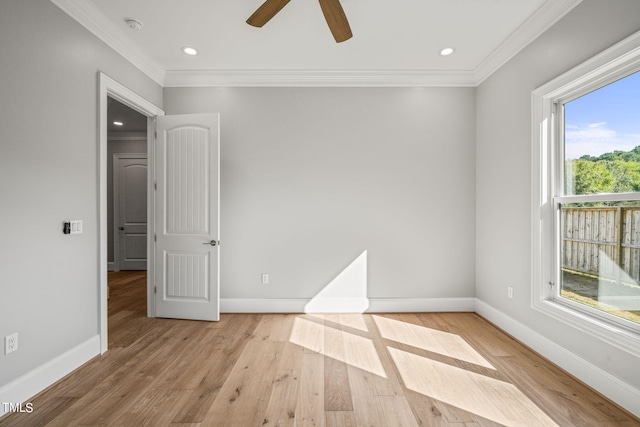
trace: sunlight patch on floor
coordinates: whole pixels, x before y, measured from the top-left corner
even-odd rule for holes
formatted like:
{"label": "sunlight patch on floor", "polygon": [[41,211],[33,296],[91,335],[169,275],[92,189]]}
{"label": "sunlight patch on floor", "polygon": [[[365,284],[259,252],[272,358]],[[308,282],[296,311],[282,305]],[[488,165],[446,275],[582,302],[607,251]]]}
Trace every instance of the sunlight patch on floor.
{"label": "sunlight patch on floor", "polygon": [[401,343],[432,352],[494,370],[496,369],[474,349],[461,337],[455,334],[445,332],[405,322],[374,315],[373,318],[383,338]]}
{"label": "sunlight patch on floor", "polygon": [[414,391],[509,427],[517,427],[558,426],[545,413],[532,402],[517,388],[511,384],[394,348],[387,347],[406,387]]}
{"label": "sunlight patch on floor", "polygon": [[369,332],[368,326],[367,328],[363,315],[358,313],[308,313],[304,316],[308,318],[322,319],[324,321],[330,322],[353,329],[359,330],[363,332]]}
{"label": "sunlight patch on floor", "polygon": [[289,341],[306,349],[313,351],[384,378],[387,378],[386,374],[372,340],[311,321],[295,317]]}

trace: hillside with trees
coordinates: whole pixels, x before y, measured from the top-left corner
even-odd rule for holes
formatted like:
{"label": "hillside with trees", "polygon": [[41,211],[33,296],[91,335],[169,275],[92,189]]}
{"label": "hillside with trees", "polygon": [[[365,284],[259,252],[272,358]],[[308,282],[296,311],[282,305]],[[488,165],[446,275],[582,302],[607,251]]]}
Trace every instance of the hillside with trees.
{"label": "hillside with trees", "polygon": [[640,192],[640,145],[628,152],[617,150],[609,153],[605,153],[597,157],[586,155],[574,160],[567,161],[566,167],[568,186],[573,181],[573,191],[567,190],[567,194],[591,194],[609,192],[617,193],[624,192]]}

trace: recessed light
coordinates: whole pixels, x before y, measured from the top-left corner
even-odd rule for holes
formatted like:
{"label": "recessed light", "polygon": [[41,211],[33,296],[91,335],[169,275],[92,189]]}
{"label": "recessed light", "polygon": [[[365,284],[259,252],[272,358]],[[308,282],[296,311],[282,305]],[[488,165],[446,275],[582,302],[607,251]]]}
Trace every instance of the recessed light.
{"label": "recessed light", "polygon": [[440,51],[440,55],[443,56],[448,56],[454,53],[454,48],[448,47],[449,48],[445,48]]}
{"label": "recessed light", "polygon": [[117,126],[123,126],[123,122],[118,121],[114,121],[113,124]]}
{"label": "recessed light", "polygon": [[183,47],[182,50],[185,54],[193,56],[197,55],[198,53],[196,49],[191,47]]}

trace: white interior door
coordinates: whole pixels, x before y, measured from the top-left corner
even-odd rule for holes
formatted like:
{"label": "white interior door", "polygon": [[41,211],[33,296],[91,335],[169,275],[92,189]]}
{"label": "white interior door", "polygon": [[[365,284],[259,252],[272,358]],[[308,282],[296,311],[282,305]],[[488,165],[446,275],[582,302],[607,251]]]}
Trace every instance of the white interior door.
{"label": "white interior door", "polygon": [[114,188],[116,196],[114,202],[114,216],[115,234],[114,246],[116,246],[116,270],[147,270],[147,154],[114,154]]}
{"label": "white interior door", "polygon": [[160,317],[202,320],[219,320],[219,115],[215,114],[161,116],[157,118],[156,177],[156,242],[155,246],[156,274],[156,316]]}

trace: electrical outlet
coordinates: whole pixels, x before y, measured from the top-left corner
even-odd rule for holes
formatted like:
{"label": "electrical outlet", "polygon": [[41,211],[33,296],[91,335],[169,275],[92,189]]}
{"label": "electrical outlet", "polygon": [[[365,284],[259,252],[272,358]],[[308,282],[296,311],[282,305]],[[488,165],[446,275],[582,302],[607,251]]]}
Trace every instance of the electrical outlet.
{"label": "electrical outlet", "polygon": [[5,355],[13,352],[17,350],[18,350],[18,334],[17,332],[10,335],[6,336],[5,337]]}
{"label": "electrical outlet", "polygon": [[513,289],[512,287],[508,287],[508,298],[512,299],[513,297]]}
{"label": "electrical outlet", "polygon": [[263,273],[261,276],[261,280],[262,284],[268,284],[269,282],[269,274],[267,273]]}

